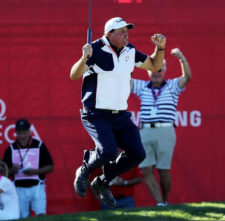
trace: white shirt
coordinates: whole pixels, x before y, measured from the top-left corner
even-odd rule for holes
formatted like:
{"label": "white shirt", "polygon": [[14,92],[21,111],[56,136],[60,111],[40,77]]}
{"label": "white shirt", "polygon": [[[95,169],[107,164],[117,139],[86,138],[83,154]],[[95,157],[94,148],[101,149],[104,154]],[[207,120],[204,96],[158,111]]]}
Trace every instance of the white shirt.
{"label": "white shirt", "polygon": [[4,191],[1,193],[0,194],[0,202],[3,207],[4,208],[0,209],[0,220],[4,220],[19,219],[19,205],[17,193],[14,185],[12,181],[6,177],[0,175],[0,190]]}

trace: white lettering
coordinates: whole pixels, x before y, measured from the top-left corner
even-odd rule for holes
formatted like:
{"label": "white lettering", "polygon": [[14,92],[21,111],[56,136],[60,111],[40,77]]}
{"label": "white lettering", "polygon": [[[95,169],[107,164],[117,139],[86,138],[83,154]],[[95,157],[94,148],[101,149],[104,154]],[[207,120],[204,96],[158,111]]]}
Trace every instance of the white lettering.
{"label": "white lettering", "polygon": [[4,121],[6,118],[6,116],[4,116],[6,111],[6,107],[5,103],[1,98],[0,100],[0,104],[1,108],[0,111],[1,109],[0,114],[0,121]]}
{"label": "white lettering", "polygon": [[31,125],[30,130],[31,128],[32,136],[32,137],[36,139],[41,141],[41,139],[34,125]]}
{"label": "white lettering", "polygon": [[190,111],[189,115],[187,111],[177,111],[176,113],[176,117],[175,122],[176,126],[181,126],[185,127],[188,126],[188,119],[189,121],[189,125],[193,127],[198,127],[200,126],[202,121],[201,118],[201,112],[197,110]]}
{"label": "white lettering", "polygon": [[176,114],[175,122],[176,126],[180,126],[179,125],[180,122],[181,126],[185,127],[189,124],[188,123],[187,111],[183,111],[182,113],[179,111],[177,111]]}
{"label": "white lettering", "polygon": [[[188,126],[197,127],[201,126],[202,121],[201,116],[201,112],[197,110],[194,110],[189,112],[187,111],[176,111],[175,123],[177,127],[178,126],[186,127]],[[140,120],[140,111],[134,112],[136,111],[131,111],[132,116],[131,117],[131,118],[135,125],[139,126]]]}
{"label": "white lettering", "polygon": [[[4,129],[2,124],[0,124],[0,130],[2,130],[2,132],[0,132],[0,144],[3,144],[3,137],[8,143],[12,143],[16,140],[15,125],[13,124],[11,124],[5,127],[5,129]],[[6,119],[5,112],[6,114],[6,105],[4,101],[0,98],[0,121],[5,121]],[[31,125],[30,129],[31,131],[32,137],[36,139],[41,140],[41,139],[34,125]],[[4,138],[3,136],[4,134]]]}
{"label": "white lettering", "polygon": [[15,128],[15,126],[16,125],[12,124],[8,126],[7,126],[5,130],[4,135],[5,138],[8,143],[12,143],[15,141],[16,135],[14,131],[13,135],[15,137],[11,139],[9,136],[9,134],[10,130]]}
{"label": "white lettering", "polygon": [[194,127],[199,127],[201,124],[201,113],[200,112],[196,110],[197,111],[192,111],[190,114],[190,124]]}
{"label": "white lettering", "polygon": [[[13,124],[9,125],[8,125],[5,130],[4,132],[4,136],[6,140],[8,143],[12,143],[16,140],[15,125]],[[41,140],[41,139],[35,127],[33,126],[35,125],[31,125],[30,129],[32,134],[32,137],[36,139]],[[10,130],[14,129],[13,130],[13,131]],[[11,138],[10,136],[11,133]],[[1,140],[0,143],[2,142]]]}
{"label": "white lettering", "polygon": [[[2,144],[4,142],[0,139],[0,144]],[[0,129],[2,129],[2,125],[0,125]],[[2,136],[2,133],[0,133],[0,138]]]}

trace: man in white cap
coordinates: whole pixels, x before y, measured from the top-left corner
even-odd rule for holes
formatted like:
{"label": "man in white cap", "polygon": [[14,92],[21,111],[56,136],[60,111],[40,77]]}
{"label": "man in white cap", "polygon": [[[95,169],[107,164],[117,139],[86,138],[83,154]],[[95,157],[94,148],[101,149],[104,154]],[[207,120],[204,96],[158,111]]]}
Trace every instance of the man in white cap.
{"label": "man in white cap", "polygon": [[[83,109],[81,113],[82,122],[85,128],[95,143],[95,148],[91,150],[85,150],[84,154],[83,163],[76,171],[76,176],[74,182],[75,191],[82,197],[85,196],[90,174],[96,167],[103,167],[103,174],[95,178],[91,183],[91,189],[98,198],[114,208],[116,206],[116,202],[109,189],[108,184],[112,179],[136,166],[143,161],[146,155],[140,137],[138,129],[130,119],[131,115],[127,110],[127,101],[131,90],[130,86],[131,74],[136,66],[137,67],[145,70],[158,71],[163,63],[166,38],[161,34],[155,34],[150,38],[156,47],[154,52],[151,56],[142,53],[135,48],[132,44],[128,43],[128,31],[134,27],[134,25],[125,21],[119,17],[115,17],[106,22],[103,37],[89,44],[88,43],[83,46],[81,58],[72,66],[70,76],[72,80],[78,80],[83,74],[82,97]],[[123,149],[122,153],[118,155],[119,148]]]}

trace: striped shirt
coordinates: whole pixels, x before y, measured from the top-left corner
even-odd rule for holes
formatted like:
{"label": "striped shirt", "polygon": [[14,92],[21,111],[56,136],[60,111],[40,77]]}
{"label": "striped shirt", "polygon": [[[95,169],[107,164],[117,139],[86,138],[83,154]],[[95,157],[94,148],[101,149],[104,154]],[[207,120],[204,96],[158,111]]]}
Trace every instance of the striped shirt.
{"label": "striped shirt", "polygon": [[140,121],[143,122],[153,123],[154,122],[170,122],[175,123],[176,111],[179,95],[185,88],[181,89],[178,85],[178,78],[174,78],[176,79],[171,79],[164,81],[164,85],[159,89],[154,89],[151,81],[146,81],[142,80],[132,79],[133,85],[132,89],[132,93],[136,94],[140,98],[141,102],[141,110]]}

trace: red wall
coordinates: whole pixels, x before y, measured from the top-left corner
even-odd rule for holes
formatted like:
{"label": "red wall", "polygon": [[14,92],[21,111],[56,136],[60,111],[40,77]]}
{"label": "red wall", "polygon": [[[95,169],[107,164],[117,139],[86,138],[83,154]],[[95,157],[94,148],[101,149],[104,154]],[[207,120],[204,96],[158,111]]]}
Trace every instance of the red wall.
{"label": "red wall", "polygon": [[[15,138],[13,124],[19,117],[27,117],[33,125],[34,136],[41,138],[48,146],[53,156],[55,164],[55,171],[47,177],[48,205],[48,214],[57,214],[98,209],[89,194],[83,200],[76,196],[73,188],[74,170],[81,164],[84,148],[92,148],[93,144],[81,125],[79,113],[81,80],[73,82],[69,77],[70,68],[81,55],[81,49],[86,40],[86,35],[88,23],[88,0],[0,0],[0,157],[5,149]],[[170,203],[177,203],[199,201],[218,201],[225,200],[225,183],[223,159],[225,155],[224,143],[225,115],[224,83],[225,51],[225,18],[224,14],[225,2],[220,0],[185,0],[94,0],[92,18],[93,40],[102,36],[105,21],[112,17],[121,16],[129,22],[133,22],[136,27],[130,33],[130,41],[140,50],[146,53],[152,53],[154,48],[150,40],[150,36],[155,33],[164,33],[167,38],[166,56],[168,68],[166,77],[171,78],[181,74],[178,60],[170,55],[171,48],[179,47],[187,58],[193,73],[193,77],[186,90],[181,96],[178,107],[177,140],[172,167],[173,183],[170,199]],[[138,206],[149,206],[155,204],[143,181],[137,188],[136,198]],[[136,121],[139,104],[137,97],[131,96],[129,102],[129,110],[133,111]],[[136,69],[133,77],[147,79],[146,73]]]}

